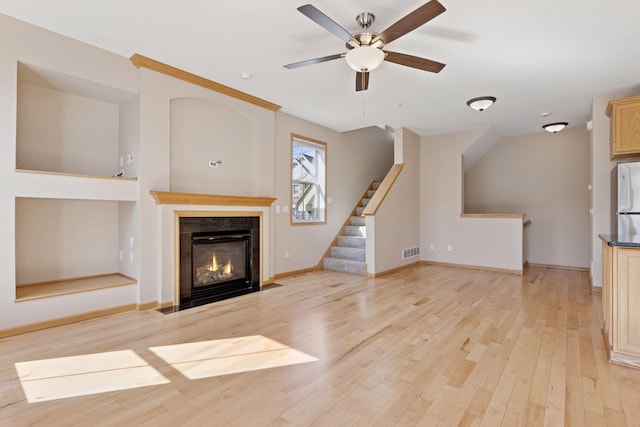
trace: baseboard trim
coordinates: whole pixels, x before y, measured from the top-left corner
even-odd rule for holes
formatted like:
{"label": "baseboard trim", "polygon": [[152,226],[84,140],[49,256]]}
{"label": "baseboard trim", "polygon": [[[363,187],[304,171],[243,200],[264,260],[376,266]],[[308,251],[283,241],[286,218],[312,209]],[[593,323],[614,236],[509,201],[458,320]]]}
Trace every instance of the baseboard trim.
{"label": "baseboard trim", "polygon": [[8,329],[0,330],[0,338],[3,338],[50,328],[54,327],[78,322],[97,318],[128,311],[132,311],[137,309],[137,304],[128,304],[126,305],[84,313],[31,324]]}
{"label": "baseboard trim", "polygon": [[322,270],[323,269],[317,267],[312,267],[304,269],[287,272],[283,273],[277,274],[274,276],[274,280],[276,280],[288,277],[294,276],[311,272],[316,271]]}
{"label": "baseboard trim", "polygon": [[422,262],[418,261],[417,261],[415,262],[401,266],[391,269],[376,273],[372,273],[366,272],[365,277],[370,278],[378,278],[387,275],[395,273],[418,265]]}
{"label": "baseboard trim", "polygon": [[561,265],[543,264],[531,263],[527,262],[527,267],[543,268],[548,269],[553,269],[564,270],[584,272],[589,272],[589,268],[585,267],[565,266]]}
{"label": "baseboard trim", "polygon": [[274,280],[276,280],[274,276],[272,276],[267,280],[263,280],[261,288],[272,284],[276,281]]}
{"label": "baseboard trim", "polygon": [[470,265],[453,263],[449,263],[432,261],[420,261],[420,264],[425,265],[434,265],[448,267],[468,269],[488,271],[504,273],[512,274],[517,275],[523,275],[523,270],[516,270],[506,269],[491,267]]}
{"label": "baseboard trim", "polygon": [[137,310],[140,311],[146,310],[149,309],[154,309],[158,308],[158,301],[151,301],[153,302],[149,302],[137,305]]}

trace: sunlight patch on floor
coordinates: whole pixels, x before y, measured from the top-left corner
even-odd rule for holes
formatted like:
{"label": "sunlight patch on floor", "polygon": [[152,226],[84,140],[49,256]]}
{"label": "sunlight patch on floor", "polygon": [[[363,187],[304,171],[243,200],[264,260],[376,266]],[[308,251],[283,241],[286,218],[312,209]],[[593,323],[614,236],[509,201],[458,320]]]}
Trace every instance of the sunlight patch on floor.
{"label": "sunlight patch on floor", "polygon": [[226,339],[153,347],[149,349],[189,379],[197,379],[292,365],[317,361],[318,359],[305,353],[287,346],[263,336],[258,335]]}
{"label": "sunlight patch on floor", "polygon": [[29,403],[80,396],[168,383],[167,379],[132,350],[117,351],[14,363],[25,395]]}

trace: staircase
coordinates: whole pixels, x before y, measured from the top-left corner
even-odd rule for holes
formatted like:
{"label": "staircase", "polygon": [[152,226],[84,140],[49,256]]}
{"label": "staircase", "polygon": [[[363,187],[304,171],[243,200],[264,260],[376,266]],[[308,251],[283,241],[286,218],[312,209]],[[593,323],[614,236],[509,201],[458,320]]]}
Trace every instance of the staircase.
{"label": "staircase", "polygon": [[358,205],[353,211],[349,219],[334,242],[334,246],[330,247],[330,257],[323,258],[323,265],[325,270],[332,270],[364,275],[366,264],[366,238],[365,219],[362,215],[364,209],[379,186],[379,182],[374,181]]}

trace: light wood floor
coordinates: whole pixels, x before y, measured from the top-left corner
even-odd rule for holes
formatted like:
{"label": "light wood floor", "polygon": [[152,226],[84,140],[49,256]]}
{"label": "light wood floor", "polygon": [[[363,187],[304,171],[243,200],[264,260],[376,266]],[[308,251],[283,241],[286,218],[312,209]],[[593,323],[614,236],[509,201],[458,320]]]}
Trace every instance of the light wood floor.
{"label": "light wood floor", "polygon": [[[420,266],[373,280],[336,272],[318,272],[283,279],[280,286],[230,300],[167,315],[152,310],[125,313],[0,340],[0,426],[47,425],[126,426],[228,425],[243,426],[424,426],[447,425],[506,426],[529,425],[611,426],[640,425],[640,371],[608,364],[600,331],[599,301],[590,295],[587,273],[529,267],[524,276],[433,266]],[[163,380],[151,386],[131,374],[124,377],[140,382],[140,387],[99,393],[98,378],[114,379],[122,370],[108,363],[84,395],[28,404],[15,364],[22,368],[25,383],[43,373],[23,362],[38,360],[57,369],[46,381],[63,379],[62,385],[51,387],[54,393],[79,381],[77,371],[88,356],[98,353],[120,360],[136,360]],[[31,398],[44,398],[40,389]],[[182,364],[175,361],[182,358],[191,360]]]}

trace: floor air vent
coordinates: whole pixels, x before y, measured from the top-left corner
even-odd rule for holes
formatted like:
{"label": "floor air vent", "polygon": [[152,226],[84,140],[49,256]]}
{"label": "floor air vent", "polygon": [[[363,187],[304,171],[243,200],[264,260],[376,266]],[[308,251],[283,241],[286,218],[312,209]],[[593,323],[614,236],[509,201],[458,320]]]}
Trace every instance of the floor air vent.
{"label": "floor air vent", "polygon": [[402,259],[405,259],[413,257],[418,256],[420,252],[419,249],[421,248],[417,247],[412,247],[414,248],[407,248],[403,249],[402,254]]}

